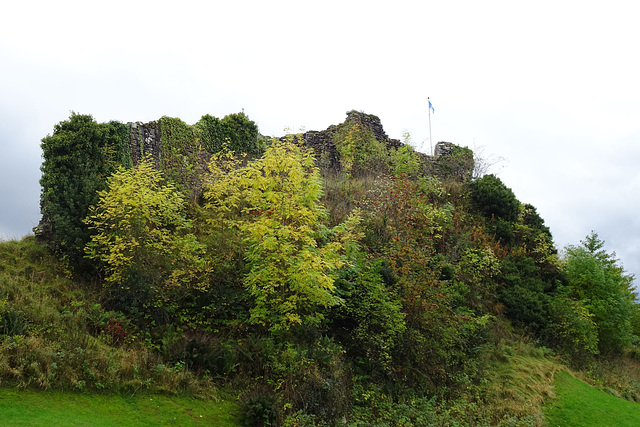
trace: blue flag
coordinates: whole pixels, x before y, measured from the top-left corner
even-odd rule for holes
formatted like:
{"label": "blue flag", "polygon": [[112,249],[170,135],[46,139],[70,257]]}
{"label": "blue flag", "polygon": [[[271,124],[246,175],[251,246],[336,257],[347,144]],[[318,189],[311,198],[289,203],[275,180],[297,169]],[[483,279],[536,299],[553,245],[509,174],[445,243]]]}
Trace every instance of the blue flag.
{"label": "blue flag", "polygon": [[428,101],[429,103],[429,110],[430,108],[433,112],[434,114],[435,112],[435,110],[430,100]]}

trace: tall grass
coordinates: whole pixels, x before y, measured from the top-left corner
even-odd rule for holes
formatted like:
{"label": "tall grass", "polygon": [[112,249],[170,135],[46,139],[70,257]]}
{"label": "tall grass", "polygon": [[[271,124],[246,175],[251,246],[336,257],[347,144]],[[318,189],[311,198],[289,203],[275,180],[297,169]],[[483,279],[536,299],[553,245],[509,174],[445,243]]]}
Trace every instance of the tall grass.
{"label": "tall grass", "polygon": [[10,384],[22,388],[33,388],[67,390],[121,391],[132,392],[147,390],[172,392],[183,390],[210,394],[213,389],[209,381],[199,379],[181,364],[171,366],[165,363],[143,335],[125,322],[119,332],[108,326],[118,319],[124,319],[120,313],[103,310],[98,299],[100,289],[90,284],[76,282],[68,278],[59,262],[43,247],[37,244],[32,236],[19,241],[0,242],[0,384]]}
{"label": "tall grass", "polygon": [[438,405],[440,415],[438,425],[454,426],[545,426],[545,421],[543,411],[545,402],[554,396],[553,385],[554,375],[565,368],[551,351],[538,345],[528,337],[512,332],[508,323],[498,320],[493,326],[493,339],[484,346],[481,357],[479,377],[479,382],[470,384],[460,394],[458,398],[443,402]]}
{"label": "tall grass", "polygon": [[613,355],[596,359],[587,371],[576,375],[579,378],[617,397],[640,403],[640,358],[637,347],[628,350],[622,355]]}

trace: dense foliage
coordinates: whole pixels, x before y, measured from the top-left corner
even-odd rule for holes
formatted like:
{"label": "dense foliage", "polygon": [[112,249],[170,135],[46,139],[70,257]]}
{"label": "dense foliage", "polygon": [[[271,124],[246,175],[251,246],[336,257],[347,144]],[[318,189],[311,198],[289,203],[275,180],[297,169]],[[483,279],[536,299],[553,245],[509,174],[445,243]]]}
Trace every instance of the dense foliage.
{"label": "dense foliage", "polygon": [[[133,165],[127,158],[123,124],[96,124],[90,116],[74,115],[43,140],[43,213],[52,219],[54,240],[78,279],[95,299],[73,308],[67,316],[92,319],[86,332],[104,348],[131,349],[144,349],[147,386],[170,383],[178,372],[196,381],[226,382],[241,390],[241,400],[248,425],[326,425],[345,419],[355,425],[505,424],[535,425],[522,399],[512,406],[501,404],[505,391],[489,381],[500,382],[495,366],[517,352],[540,358],[553,352],[574,367],[592,367],[600,357],[618,355],[637,345],[640,320],[631,278],[594,232],[579,246],[568,246],[561,257],[543,220],[532,205],[521,203],[510,188],[493,174],[473,178],[473,153],[467,148],[451,146],[450,152],[436,159],[421,155],[405,144],[397,148],[377,139],[364,116],[353,115],[331,134],[340,167],[328,167],[327,154],[302,147],[297,137],[268,141],[258,140],[257,126],[242,113],[219,119],[206,115],[193,127],[177,119],[162,117],[162,158],[157,170],[150,158]],[[60,351],[86,374],[75,382],[68,376],[45,380],[64,360],[40,355],[35,363],[43,387],[82,381],[82,389],[100,389],[120,375],[132,382],[131,375],[103,366],[99,357],[87,358],[88,340]],[[43,316],[18,309],[18,298],[3,284],[0,288],[0,336],[7,342],[4,355],[28,351],[19,335],[48,342],[58,335],[33,325],[46,322]],[[29,369],[13,355],[0,360],[21,382]],[[531,337],[540,348],[523,341],[513,345],[515,335]]]}
{"label": "dense foliage", "polygon": [[194,125],[198,138],[200,138],[202,146],[210,153],[216,153],[222,150],[226,143],[228,149],[238,153],[258,154],[263,151],[259,138],[258,126],[252,121],[242,112],[240,113],[230,114],[221,119],[215,117],[207,114],[202,117],[199,122]]}
{"label": "dense foliage", "polygon": [[56,245],[56,250],[69,260],[69,264],[84,270],[83,249],[89,239],[90,233],[83,221],[90,207],[96,203],[98,196],[97,192],[103,189],[107,177],[114,172],[117,166],[131,164],[127,149],[128,139],[128,127],[122,123],[112,122],[99,124],[90,116],[73,113],[68,121],[63,121],[55,126],[53,134],[43,138],[41,146],[43,153],[42,176],[40,181],[42,188],[41,208],[43,216],[47,218],[49,222],[45,231]]}
{"label": "dense foliage", "polygon": [[164,184],[161,171],[154,170],[149,161],[144,160],[131,169],[119,168],[107,181],[107,189],[99,192],[99,199],[96,205],[92,206],[85,221],[92,233],[91,239],[86,246],[87,259],[96,260],[104,273],[104,281],[115,307],[128,314],[169,308],[180,301],[179,292],[183,288],[204,288],[208,284],[200,282],[200,277],[207,267],[203,257],[203,247],[191,232],[191,224],[185,217],[185,201],[172,184]]}
{"label": "dense foliage", "polygon": [[259,159],[225,174],[220,172],[219,157],[214,157],[211,167],[212,173],[218,180],[214,180],[206,193],[214,227],[221,228],[219,222],[229,211],[237,213],[234,223],[243,238],[249,270],[244,282],[257,303],[251,310],[251,322],[269,326],[272,331],[286,330],[295,325],[318,324],[323,318],[322,309],[338,304],[341,299],[335,294],[334,273],[347,262],[342,254],[346,252],[357,236],[356,229],[360,218],[356,211],[345,223],[329,229],[323,225],[327,213],[319,202],[322,191],[320,173],[312,156],[290,142],[274,141],[265,154]]}
{"label": "dense foliage", "polygon": [[597,234],[593,232],[578,246],[570,246],[566,248],[566,264],[565,269],[569,283],[568,296],[582,303],[585,308],[592,316],[597,332],[599,350],[604,353],[619,352],[632,341],[632,323],[635,300],[632,284],[633,277],[626,274],[623,269],[619,266],[614,254],[608,254],[603,248],[604,242],[599,239]]}

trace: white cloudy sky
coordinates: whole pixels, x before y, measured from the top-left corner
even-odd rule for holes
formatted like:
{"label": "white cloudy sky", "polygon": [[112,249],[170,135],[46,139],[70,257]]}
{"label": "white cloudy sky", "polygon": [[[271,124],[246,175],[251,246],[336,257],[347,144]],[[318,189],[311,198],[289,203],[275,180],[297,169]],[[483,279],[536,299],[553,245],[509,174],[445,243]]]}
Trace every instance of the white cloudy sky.
{"label": "white cloudy sky", "polygon": [[410,132],[415,145],[428,152],[430,146],[426,99],[433,101],[432,140],[484,147],[484,153],[506,158],[498,174],[522,202],[533,203],[551,228],[557,247],[578,242],[593,229],[616,251],[628,271],[640,274],[640,169],[640,61],[638,53],[640,7],[634,1],[388,1],[168,1],[23,1],[4,3],[0,23],[0,237],[15,238],[29,233],[39,220],[39,189],[40,140],[73,111],[93,115],[97,121],[151,121],[168,114],[194,124],[204,113],[221,117],[244,109],[263,134],[280,135],[285,127],[321,130],[343,121],[347,110],[356,109],[379,116],[389,136],[400,139],[404,130]]}

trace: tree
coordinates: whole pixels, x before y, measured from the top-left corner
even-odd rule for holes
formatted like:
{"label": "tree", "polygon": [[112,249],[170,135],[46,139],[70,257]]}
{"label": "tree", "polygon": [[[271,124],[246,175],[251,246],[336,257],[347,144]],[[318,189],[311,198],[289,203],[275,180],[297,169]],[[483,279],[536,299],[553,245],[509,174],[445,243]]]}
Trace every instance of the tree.
{"label": "tree", "polygon": [[[237,229],[241,233],[245,247],[245,256],[251,267],[243,282],[256,302],[251,311],[251,322],[268,326],[272,332],[285,331],[296,325],[318,325],[324,316],[321,310],[337,304],[342,300],[336,295],[334,282],[337,270],[345,264],[344,254],[358,237],[356,229],[360,220],[358,213],[352,214],[345,222],[331,229],[322,225],[327,213],[319,202],[323,190],[320,174],[312,154],[289,142],[274,140],[263,156],[243,167],[225,169],[229,172],[224,175],[221,160],[224,155],[214,157],[211,166],[213,178],[204,194],[208,201],[207,207],[211,212],[211,225],[219,229],[221,221]],[[239,165],[233,159],[232,164]]]}
{"label": "tree", "polygon": [[220,122],[225,140],[229,141],[231,150],[241,153],[258,154],[263,150],[258,141],[258,126],[243,112],[240,113],[230,114],[224,117]]}
{"label": "tree", "polygon": [[498,299],[505,307],[505,312],[515,324],[537,333],[543,331],[549,323],[549,303],[556,283],[546,280],[541,276],[541,272],[534,259],[525,254],[519,255],[511,253],[501,263],[501,272],[497,278],[498,286]]}
{"label": "tree", "polygon": [[42,139],[43,162],[40,183],[42,187],[41,204],[42,220],[39,233],[44,236],[77,272],[89,267],[83,262],[84,246],[88,242],[90,233],[83,221],[90,207],[98,201],[98,191],[103,189],[106,178],[120,165],[131,165],[131,159],[127,152],[128,130],[126,125],[116,122],[98,124],[91,116],[73,113],[68,120],[55,125],[53,134]]}
{"label": "tree", "polygon": [[202,117],[199,122],[193,126],[203,147],[211,153],[217,153],[221,151],[226,144],[228,149],[238,153],[259,154],[263,152],[263,148],[258,138],[259,134],[258,127],[254,121],[250,120],[244,112],[239,113],[230,114],[221,119],[215,117],[207,114]]}
{"label": "tree", "polygon": [[504,185],[500,179],[494,175],[486,175],[472,183],[471,188],[471,193],[472,199],[477,208],[488,218],[495,217],[511,222],[515,222],[518,218],[519,208],[520,204],[516,198],[512,190]]}
{"label": "tree", "polygon": [[149,160],[145,159],[131,169],[119,168],[107,181],[108,189],[98,192],[99,202],[91,207],[85,223],[93,234],[85,249],[87,258],[99,261],[104,269],[106,286],[124,291],[130,289],[131,281],[148,286],[144,290],[159,298],[169,299],[158,288],[193,287],[200,288],[205,286],[195,278],[206,264],[201,256],[203,248],[190,232],[191,225],[184,215],[185,202],[173,185],[164,183],[162,173],[154,168]]}
{"label": "tree", "polygon": [[603,248],[605,242],[599,239],[597,233],[592,231],[579,246],[568,245],[565,249],[566,258],[565,270],[569,283],[570,289],[569,296],[581,302],[593,316],[593,320],[597,326],[599,347],[601,353],[608,353],[621,351],[630,341],[632,334],[632,321],[634,314],[634,303],[636,295],[632,289],[633,276],[626,273],[623,267],[619,265],[614,253],[609,254]]}
{"label": "tree", "polygon": [[392,354],[397,342],[406,329],[405,315],[402,311],[402,304],[396,292],[384,282],[381,272],[384,268],[381,261],[367,263],[361,255],[358,263],[351,268],[343,268],[338,282],[341,295],[344,299],[344,304],[340,304],[334,311],[332,329],[344,345],[350,357],[354,358],[357,364],[366,374],[378,377],[391,374],[393,367]]}
{"label": "tree", "polygon": [[202,116],[199,122],[195,126],[202,145],[209,153],[218,153],[222,148],[225,137],[223,126],[219,118],[207,114]]}
{"label": "tree", "polygon": [[574,365],[581,367],[585,366],[591,359],[591,357],[599,352],[598,345],[598,331],[597,326],[593,319],[593,316],[581,301],[570,298],[565,295],[567,289],[563,288],[550,300],[550,321],[545,332],[547,342],[570,358]]}
{"label": "tree", "polygon": [[513,245],[515,241],[515,236],[513,231],[514,225],[518,218],[520,203],[516,198],[512,190],[504,185],[500,179],[494,175],[490,174],[482,177],[471,184],[471,198],[476,207],[485,217],[491,221],[489,227],[495,235],[496,239],[507,245]]}

